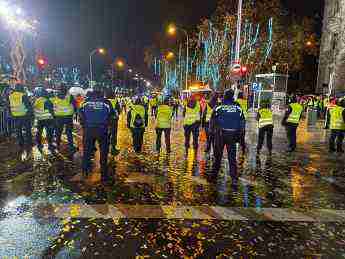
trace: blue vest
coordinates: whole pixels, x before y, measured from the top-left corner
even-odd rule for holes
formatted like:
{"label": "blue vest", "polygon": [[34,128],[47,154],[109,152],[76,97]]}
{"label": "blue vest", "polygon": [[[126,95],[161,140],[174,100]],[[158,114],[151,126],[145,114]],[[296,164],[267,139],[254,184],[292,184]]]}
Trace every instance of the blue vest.
{"label": "blue vest", "polygon": [[216,118],[215,116],[216,121],[216,125],[217,125],[221,128],[227,130],[227,129],[238,130],[242,129],[244,125],[243,114],[242,110],[241,109],[238,105],[232,104],[228,105],[224,104],[222,105],[217,107],[215,111],[216,113]]}
{"label": "blue vest", "polygon": [[109,118],[111,110],[111,108],[108,104],[103,101],[105,100],[89,100],[83,104],[83,110],[85,121],[85,126],[88,127],[99,127],[104,128],[108,126]]}

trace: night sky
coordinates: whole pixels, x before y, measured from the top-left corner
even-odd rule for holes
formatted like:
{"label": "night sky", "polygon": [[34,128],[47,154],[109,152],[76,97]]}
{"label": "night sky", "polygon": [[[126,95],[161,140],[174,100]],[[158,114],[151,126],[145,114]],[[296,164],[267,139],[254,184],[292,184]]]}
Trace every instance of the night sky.
{"label": "night sky", "polygon": [[[171,21],[175,21],[187,28],[191,28],[200,21],[201,17],[208,17],[214,12],[216,5],[216,0],[57,0],[31,0],[26,2],[28,11],[36,15],[40,21],[39,47],[47,57],[50,63],[71,64],[79,64],[86,70],[88,62],[88,54],[93,48],[101,46],[110,50],[107,57],[95,58],[95,62],[109,62],[116,57],[123,57],[130,66],[140,69],[144,66],[143,61],[143,48],[151,44],[157,32],[163,31],[165,24]],[[288,8],[294,12],[303,15],[309,15],[313,16],[317,13],[321,14],[322,0],[285,0]]]}

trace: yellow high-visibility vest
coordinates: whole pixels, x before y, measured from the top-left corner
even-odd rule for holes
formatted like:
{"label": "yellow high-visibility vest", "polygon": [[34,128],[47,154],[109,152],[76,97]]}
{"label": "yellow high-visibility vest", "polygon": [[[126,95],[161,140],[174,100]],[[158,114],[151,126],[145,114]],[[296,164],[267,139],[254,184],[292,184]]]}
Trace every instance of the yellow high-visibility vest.
{"label": "yellow high-visibility vest", "polygon": [[173,108],[168,105],[159,105],[157,111],[157,123],[156,127],[162,129],[171,128],[171,121],[173,113]]}
{"label": "yellow high-visibility vest", "polygon": [[241,108],[243,112],[245,119],[247,119],[248,115],[248,104],[246,99],[237,99],[237,101]]}
{"label": "yellow high-visibility vest", "polygon": [[64,99],[59,98],[57,97],[53,97],[51,100],[53,104],[54,108],[54,112],[56,117],[72,116],[74,114],[74,110],[73,106],[71,102],[71,97],[70,95],[66,95]]}
{"label": "yellow high-visibility vest", "polygon": [[213,110],[209,105],[207,102],[206,109],[206,119],[205,117],[206,122],[209,122],[211,118],[213,111]]}
{"label": "yellow high-visibility vest", "polygon": [[334,108],[330,110],[330,129],[333,130],[345,130],[345,123],[342,116],[343,112],[345,109],[339,106],[335,106]]}
{"label": "yellow high-visibility vest", "polygon": [[140,127],[143,128],[145,127],[145,113],[146,115],[145,107],[141,105],[132,105],[131,108],[131,119],[130,126],[131,128],[135,128],[134,123],[136,116],[138,115],[142,118],[143,122],[143,125]]}
{"label": "yellow high-visibility vest", "polygon": [[34,104],[34,111],[36,119],[40,121],[41,120],[46,120],[53,119],[53,115],[49,112],[51,111],[45,109],[45,102],[49,99],[42,97],[41,97],[37,99]]}
{"label": "yellow high-visibility vest", "polygon": [[201,120],[200,115],[200,106],[197,102],[194,108],[190,108],[187,106],[186,105],[186,109],[184,121],[184,125],[188,126],[194,124],[196,122]]}
{"label": "yellow high-visibility vest", "polygon": [[259,112],[260,118],[259,117],[258,127],[261,128],[262,128],[269,125],[273,125],[273,114],[271,110],[266,108],[262,108],[264,109],[259,109],[258,114]]}
{"label": "yellow high-visibility vest", "polygon": [[24,93],[15,91],[9,95],[10,106],[11,114],[14,117],[21,117],[26,115],[28,111],[26,107],[23,102],[23,96],[25,95]]}
{"label": "yellow high-visibility vest", "polygon": [[303,111],[303,106],[298,103],[293,103],[289,105],[291,107],[292,111],[287,120],[287,122],[297,124],[299,124],[300,118]]}

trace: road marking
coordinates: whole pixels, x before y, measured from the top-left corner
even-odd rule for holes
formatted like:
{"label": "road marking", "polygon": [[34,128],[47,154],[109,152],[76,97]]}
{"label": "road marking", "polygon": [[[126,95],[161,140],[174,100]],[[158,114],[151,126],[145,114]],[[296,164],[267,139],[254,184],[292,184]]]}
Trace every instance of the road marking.
{"label": "road marking", "polygon": [[73,218],[122,219],[120,218],[135,219],[167,219],[214,220],[237,221],[262,221],[291,222],[345,222],[345,210],[337,210],[313,209],[303,212],[290,208],[254,208],[232,207],[210,206],[193,206],[155,205],[139,205],[117,204],[95,204],[91,205],[83,204],[49,204],[45,211],[49,211],[42,217],[54,217],[62,219]]}

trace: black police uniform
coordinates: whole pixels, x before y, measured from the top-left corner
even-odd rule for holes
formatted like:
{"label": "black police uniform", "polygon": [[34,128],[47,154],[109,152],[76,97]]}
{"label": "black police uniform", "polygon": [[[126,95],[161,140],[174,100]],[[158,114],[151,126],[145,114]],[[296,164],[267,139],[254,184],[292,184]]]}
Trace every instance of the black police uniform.
{"label": "black police uniform", "polygon": [[217,180],[217,176],[220,169],[223,155],[224,146],[226,146],[228,155],[229,167],[229,172],[233,179],[233,183],[237,183],[237,172],[236,149],[236,143],[240,142],[241,133],[245,124],[245,120],[243,112],[239,105],[231,100],[227,100],[221,105],[216,108],[212,115],[210,123],[210,131],[215,135],[214,144],[214,148],[213,181]]}
{"label": "black police uniform", "polygon": [[84,174],[86,174],[91,171],[90,159],[93,152],[95,140],[99,143],[100,150],[100,155],[101,175],[102,181],[106,181],[110,180],[110,176],[108,174],[108,170],[107,166],[109,149],[109,133],[108,128],[112,123],[112,119],[114,115],[114,111],[110,102],[102,97],[95,96],[88,99],[83,105],[80,111],[81,118],[81,122],[83,127],[84,133],[84,142],[83,140],[84,148],[83,161],[82,165]]}

